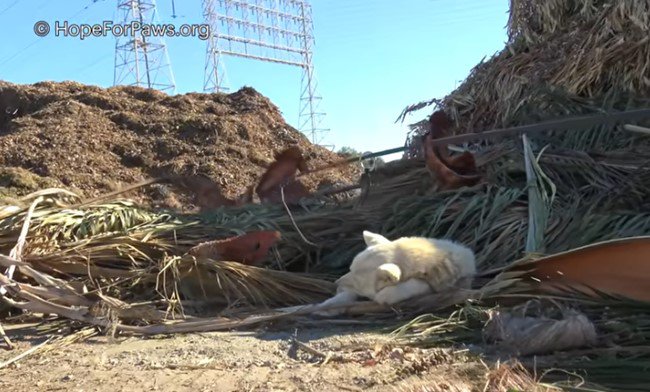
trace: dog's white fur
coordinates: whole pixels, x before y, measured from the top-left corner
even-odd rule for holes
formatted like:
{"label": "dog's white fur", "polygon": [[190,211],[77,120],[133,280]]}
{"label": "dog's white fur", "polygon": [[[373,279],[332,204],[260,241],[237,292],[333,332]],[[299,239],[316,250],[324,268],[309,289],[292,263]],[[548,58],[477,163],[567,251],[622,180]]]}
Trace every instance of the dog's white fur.
{"label": "dog's white fur", "polygon": [[[471,283],[471,278],[476,272],[474,252],[467,247],[449,240],[420,237],[404,237],[391,241],[378,234],[364,231],[363,235],[367,248],[356,256],[352,261],[349,272],[337,280],[337,294],[319,305],[320,308],[345,305],[355,302],[360,297],[364,297],[384,305],[392,305],[417,296],[442,291],[456,285],[467,289]],[[319,312],[328,315],[337,314],[340,310],[332,309]]]}

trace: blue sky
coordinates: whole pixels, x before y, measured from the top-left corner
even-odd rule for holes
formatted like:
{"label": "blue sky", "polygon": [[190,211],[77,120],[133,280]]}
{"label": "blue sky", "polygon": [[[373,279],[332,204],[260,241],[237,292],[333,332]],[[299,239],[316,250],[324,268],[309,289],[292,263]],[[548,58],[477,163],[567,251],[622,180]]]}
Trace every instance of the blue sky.
{"label": "blue sky", "polygon": [[[330,129],[321,143],[335,147],[350,146],[362,151],[373,151],[402,146],[408,127],[393,122],[405,106],[427,99],[444,96],[466,77],[472,67],[485,56],[489,57],[504,47],[509,0],[408,0],[401,2],[385,0],[312,0],[316,44],[313,62],[322,97],[321,108],[326,114],[322,125]],[[36,37],[32,29],[36,21],[44,20],[53,25],[55,21],[92,24],[115,19],[117,0],[0,0],[0,79],[15,83],[32,83],[45,80],[61,81],[68,80],[107,87],[113,84],[115,37],[94,37],[83,40],[71,37]],[[227,77],[231,92],[247,84],[268,97],[280,108],[287,122],[298,128],[298,118],[301,70],[297,68],[236,58],[226,58]],[[206,42],[194,37],[166,38],[178,94],[202,90]],[[171,17],[171,0],[158,0],[159,19],[166,24],[202,23],[201,0],[176,0],[176,18]],[[406,119],[416,122],[427,114],[426,109]]]}

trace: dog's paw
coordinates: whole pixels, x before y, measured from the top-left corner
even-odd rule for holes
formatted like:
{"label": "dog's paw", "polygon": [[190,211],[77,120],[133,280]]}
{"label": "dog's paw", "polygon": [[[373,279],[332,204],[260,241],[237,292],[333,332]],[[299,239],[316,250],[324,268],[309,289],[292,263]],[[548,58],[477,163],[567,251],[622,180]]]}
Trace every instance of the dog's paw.
{"label": "dog's paw", "polygon": [[375,294],[373,300],[377,303],[384,306],[390,306],[398,302],[395,298],[393,286],[389,286],[384,288]]}
{"label": "dog's paw", "polygon": [[417,279],[410,279],[410,280],[399,283],[395,285],[386,287],[375,294],[374,301],[382,305],[388,305],[392,306],[410,299],[415,298],[430,292],[431,290],[427,282]]}
{"label": "dog's paw", "polygon": [[328,317],[336,316],[345,313],[345,305],[349,305],[354,303],[358,297],[356,293],[348,291],[340,291],[333,297],[317,305],[315,309],[311,312],[312,315]]}
{"label": "dog's paw", "polygon": [[323,303],[316,305],[316,307],[310,314],[317,317],[333,317],[343,315],[346,311],[346,307],[341,307],[341,303]]}
{"label": "dog's paw", "polygon": [[315,316],[321,318],[329,318],[338,316],[344,313],[344,310],[340,309],[326,309],[324,310],[318,310],[311,313],[312,316]]}

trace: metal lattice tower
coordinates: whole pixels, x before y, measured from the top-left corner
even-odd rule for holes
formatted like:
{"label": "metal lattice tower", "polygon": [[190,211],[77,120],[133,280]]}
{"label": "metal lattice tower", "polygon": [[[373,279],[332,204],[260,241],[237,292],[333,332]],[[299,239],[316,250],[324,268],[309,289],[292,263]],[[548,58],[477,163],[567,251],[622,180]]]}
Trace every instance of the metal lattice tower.
{"label": "metal lattice tower", "polygon": [[[175,82],[165,42],[160,36],[143,36],[141,32],[136,30],[135,34],[119,35],[116,40],[115,54],[114,85],[126,85],[146,87],[175,93]],[[118,0],[117,4],[119,23],[123,26],[129,26],[134,22],[140,23],[141,26],[148,24],[158,24],[156,0]]]}
{"label": "metal lattice tower", "polygon": [[318,110],[322,98],[318,95],[317,83],[312,62],[314,39],[311,6],[306,0],[203,0],[203,12],[206,23],[210,25],[211,36],[207,43],[204,85],[204,92],[226,92],[224,56],[233,56],[300,67],[303,71],[301,86],[299,118],[299,129],[310,136],[313,143],[318,144],[327,130],[320,127],[324,114]]}
{"label": "metal lattice tower", "polygon": [[225,82],[226,72],[222,59],[222,55],[219,47],[217,44],[219,37],[216,32],[218,27],[218,17],[216,13],[215,0],[202,0],[204,21],[210,26],[210,37],[207,42],[205,68],[204,69],[204,81],[203,92],[224,92],[228,91],[227,83]]}

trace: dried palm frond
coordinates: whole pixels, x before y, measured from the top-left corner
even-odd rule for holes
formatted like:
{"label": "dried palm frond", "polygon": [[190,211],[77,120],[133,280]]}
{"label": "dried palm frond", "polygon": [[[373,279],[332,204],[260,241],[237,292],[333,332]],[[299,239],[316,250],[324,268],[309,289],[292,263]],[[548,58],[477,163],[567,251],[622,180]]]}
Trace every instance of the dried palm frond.
{"label": "dried palm frond", "polygon": [[334,294],[334,284],[328,281],[297,273],[269,270],[234,262],[222,261],[198,260],[192,258],[182,257],[169,262],[176,264],[172,268],[177,269],[178,276],[171,280],[170,284],[178,284],[183,297],[189,300],[222,299],[231,306],[235,304],[254,306],[287,306],[312,303],[321,301]]}
{"label": "dried palm frond", "polygon": [[[618,2],[590,1],[579,3],[567,0],[557,0],[542,2],[523,0],[512,0],[509,26],[510,38],[505,48],[490,59],[475,66],[463,84],[437,104],[436,109],[442,109],[456,122],[458,134],[527,123],[556,116],[635,107],[648,107],[648,95],[650,88],[648,57],[650,53],[650,20],[647,15],[650,7],[645,0],[627,0]],[[630,134],[620,139],[619,143],[629,143]],[[560,141],[569,135],[555,138]],[[598,142],[595,137],[588,142]]]}

